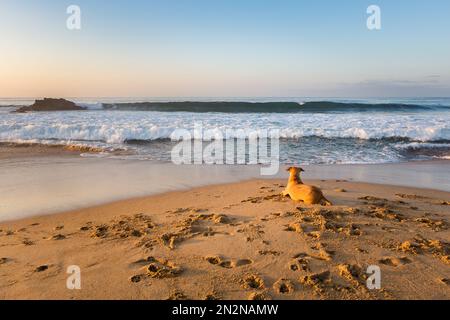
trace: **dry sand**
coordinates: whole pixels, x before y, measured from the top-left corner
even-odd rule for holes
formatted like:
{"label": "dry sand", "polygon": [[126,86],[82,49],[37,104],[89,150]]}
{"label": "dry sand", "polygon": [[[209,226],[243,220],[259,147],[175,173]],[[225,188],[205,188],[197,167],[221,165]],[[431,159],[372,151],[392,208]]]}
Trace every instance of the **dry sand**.
{"label": "dry sand", "polygon": [[[60,214],[34,217],[12,222],[0,223],[0,299],[370,299],[450,299],[449,239],[450,193],[446,192],[341,181],[307,181],[323,188],[325,195],[335,204],[330,207],[296,205],[289,199],[278,196],[285,180],[253,180],[240,183],[212,186],[123,201]],[[381,269],[381,290],[369,290],[366,286],[366,267],[377,264]],[[81,267],[81,290],[66,289],[67,268],[70,264]]]}

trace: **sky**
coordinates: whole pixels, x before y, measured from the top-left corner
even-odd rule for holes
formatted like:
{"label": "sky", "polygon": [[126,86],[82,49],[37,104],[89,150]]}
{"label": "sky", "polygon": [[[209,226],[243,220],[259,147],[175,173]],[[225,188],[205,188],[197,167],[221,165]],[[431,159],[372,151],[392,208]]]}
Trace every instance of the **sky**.
{"label": "sky", "polygon": [[[314,97],[450,97],[450,0],[348,0],[342,1],[326,0],[131,0],[0,0],[0,97]],[[368,30],[366,22],[368,5],[377,4],[381,10],[381,30]],[[81,30],[69,30],[65,24],[70,15],[66,12],[68,5],[78,5],[81,10]]]}

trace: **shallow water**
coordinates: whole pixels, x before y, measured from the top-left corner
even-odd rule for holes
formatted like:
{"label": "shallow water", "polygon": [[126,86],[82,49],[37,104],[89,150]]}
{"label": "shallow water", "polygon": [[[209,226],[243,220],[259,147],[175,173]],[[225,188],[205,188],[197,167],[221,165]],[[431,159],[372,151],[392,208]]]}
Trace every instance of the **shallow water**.
{"label": "shallow water", "polygon": [[[92,206],[118,200],[184,189],[211,184],[235,182],[253,178],[287,178],[287,174],[283,169],[275,176],[260,176],[260,166],[216,165],[189,165],[177,166],[172,164],[151,161],[86,158],[75,156],[62,156],[45,157],[16,158],[0,160],[0,221],[17,219],[39,214],[46,214]],[[372,165],[321,165],[305,166],[304,179],[346,179],[358,181],[436,189],[450,191],[450,161],[431,161],[425,162]]]}

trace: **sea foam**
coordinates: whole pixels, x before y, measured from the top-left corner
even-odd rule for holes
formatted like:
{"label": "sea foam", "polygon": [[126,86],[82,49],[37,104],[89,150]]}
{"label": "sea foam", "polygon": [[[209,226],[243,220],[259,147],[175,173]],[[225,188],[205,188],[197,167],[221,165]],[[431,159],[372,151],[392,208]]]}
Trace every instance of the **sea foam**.
{"label": "sea foam", "polygon": [[20,114],[8,113],[2,113],[0,119],[0,141],[49,140],[60,140],[102,142],[110,144],[121,144],[129,140],[144,140],[171,139],[175,129],[182,129],[193,130],[195,125],[202,125],[204,130],[215,130],[224,134],[226,129],[241,129],[249,133],[265,129],[279,129],[281,138],[292,139],[315,136],[326,138],[387,139],[393,138],[424,142],[444,140],[450,140],[450,113],[436,113],[432,112],[413,114],[392,113],[314,114],[231,114],[207,113],[108,111],[85,111],[81,112],[57,112]]}

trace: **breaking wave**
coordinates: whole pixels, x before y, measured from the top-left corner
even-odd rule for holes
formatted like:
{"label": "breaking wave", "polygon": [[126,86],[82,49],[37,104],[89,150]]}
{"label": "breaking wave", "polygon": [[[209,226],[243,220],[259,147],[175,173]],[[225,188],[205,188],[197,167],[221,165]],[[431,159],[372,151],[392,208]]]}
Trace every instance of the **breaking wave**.
{"label": "breaking wave", "polygon": [[211,114],[151,112],[147,113],[133,112],[119,112],[89,111],[87,112],[55,112],[51,113],[3,114],[0,120],[0,141],[9,141],[33,139],[55,140],[97,141],[114,144],[119,144],[131,140],[141,140],[145,141],[163,139],[172,139],[175,129],[182,129],[193,130],[196,124],[201,124],[204,130],[209,130],[213,137],[219,136],[227,130],[240,129],[240,133],[235,135],[231,133],[227,138],[242,138],[242,132],[249,134],[268,129],[278,129],[281,138],[290,139],[296,139],[315,136],[326,138],[352,138],[368,140],[375,139],[404,139],[410,141],[428,142],[433,141],[450,141],[450,113],[386,114],[381,113],[365,114],[358,113],[335,115],[337,114],[249,114],[245,116],[237,114]]}
{"label": "breaking wave", "polygon": [[103,109],[110,110],[156,111],[163,112],[200,112],[241,113],[313,113],[342,112],[364,112],[385,111],[422,111],[429,110],[446,109],[450,110],[450,107],[442,105],[425,105],[413,104],[391,103],[357,103],[321,101],[313,101],[301,103],[295,102],[246,102],[224,101],[176,101],[172,102],[136,102],[114,103],[103,103]]}

